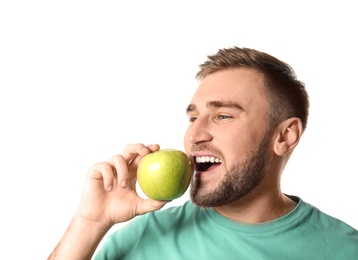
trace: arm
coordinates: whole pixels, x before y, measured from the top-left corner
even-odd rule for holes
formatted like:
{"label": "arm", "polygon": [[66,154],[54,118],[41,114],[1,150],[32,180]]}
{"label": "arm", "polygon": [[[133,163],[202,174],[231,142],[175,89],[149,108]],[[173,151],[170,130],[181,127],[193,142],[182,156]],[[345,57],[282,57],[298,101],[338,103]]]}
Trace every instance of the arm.
{"label": "arm", "polygon": [[155,145],[145,146],[141,144],[133,144],[126,147],[121,155],[117,155],[105,162],[95,164],[90,169],[84,187],[79,207],[64,235],[51,254],[48,259],[91,259],[92,256],[101,240],[111,227],[115,224],[127,221],[138,215],[142,214],[162,208],[166,202],[140,198],[136,192],[136,172],[139,161],[144,156],[153,151],[159,150],[159,146]]}

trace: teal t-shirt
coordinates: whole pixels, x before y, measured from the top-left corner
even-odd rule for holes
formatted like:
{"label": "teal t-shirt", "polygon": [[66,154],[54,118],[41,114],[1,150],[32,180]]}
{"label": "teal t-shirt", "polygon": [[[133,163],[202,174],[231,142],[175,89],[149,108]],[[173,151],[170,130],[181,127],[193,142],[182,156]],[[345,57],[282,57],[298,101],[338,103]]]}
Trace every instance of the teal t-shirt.
{"label": "teal t-shirt", "polygon": [[98,252],[94,259],[124,259],[139,260],[143,259],[188,260],[193,259],[208,260],[213,259],[217,260],[242,259],[256,260],[265,259],[284,260],[288,259],[311,260],[321,259],[326,260],[332,259],[337,260],[358,260],[358,231],[343,222],[320,211],[297,197],[289,196],[298,203],[296,208],[288,214],[275,220],[258,224],[247,224],[239,223],[224,217],[212,209],[200,208],[187,201],[184,205],[161,210],[145,214],[134,219],[125,226],[110,234],[103,246]]}

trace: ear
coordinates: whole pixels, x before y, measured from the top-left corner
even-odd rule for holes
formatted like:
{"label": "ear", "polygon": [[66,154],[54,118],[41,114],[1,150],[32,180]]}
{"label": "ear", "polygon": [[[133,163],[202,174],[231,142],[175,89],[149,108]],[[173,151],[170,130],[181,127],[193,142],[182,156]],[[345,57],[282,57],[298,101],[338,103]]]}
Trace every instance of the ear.
{"label": "ear", "polygon": [[299,142],[301,136],[303,131],[302,130],[302,123],[300,119],[295,117],[286,120],[279,125],[277,129],[276,136],[274,140],[274,151],[277,155],[282,156],[283,156],[291,152],[292,152]]}

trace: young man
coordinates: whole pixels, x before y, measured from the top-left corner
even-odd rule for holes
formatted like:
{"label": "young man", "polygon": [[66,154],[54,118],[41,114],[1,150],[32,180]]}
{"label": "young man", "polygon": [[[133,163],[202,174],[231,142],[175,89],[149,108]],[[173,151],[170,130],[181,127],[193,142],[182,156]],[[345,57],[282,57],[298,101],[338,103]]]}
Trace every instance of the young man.
{"label": "young man", "polygon": [[187,109],[190,123],[184,138],[185,149],[196,167],[190,188],[191,200],[181,206],[160,210],[166,202],[140,198],[135,191],[137,165],[142,157],[153,151],[159,150],[159,145],[132,144],[127,146],[121,154],[113,157],[106,162],[95,164],[89,171],[78,210],[64,236],[48,259],[91,259],[100,241],[113,225],[133,219],[129,224],[110,235],[94,259],[336,259],[358,259],[358,231],[341,221],[325,214],[296,196],[283,194],[280,187],[280,179],[286,164],[298,144],[307,124],[309,101],[304,84],[297,80],[294,72],[289,65],[267,54],[251,49],[234,47],[220,50],[201,65],[197,75],[200,83]]}

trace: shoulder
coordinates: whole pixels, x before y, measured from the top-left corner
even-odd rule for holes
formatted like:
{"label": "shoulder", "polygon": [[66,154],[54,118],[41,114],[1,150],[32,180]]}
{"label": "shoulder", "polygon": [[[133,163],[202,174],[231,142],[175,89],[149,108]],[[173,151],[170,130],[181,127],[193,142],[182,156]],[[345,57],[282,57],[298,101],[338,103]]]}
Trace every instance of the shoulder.
{"label": "shoulder", "polygon": [[342,220],[335,217],[324,212],[317,207],[310,204],[300,199],[300,204],[302,204],[301,206],[307,210],[307,216],[311,218],[311,223],[320,227],[324,229],[329,228],[334,230],[335,228],[338,229],[356,230]]}
{"label": "shoulder", "polygon": [[296,247],[300,247],[305,248],[307,252],[311,253],[317,251],[318,248],[324,248],[324,251],[320,252],[324,259],[330,259],[334,256],[334,259],[351,259],[350,256],[358,255],[358,230],[347,224],[343,221],[322,211],[318,208],[306,202],[300,198],[289,196],[297,202],[297,206],[288,216],[285,223],[286,228],[285,230],[287,235],[286,238],[294,238]]}
{"label": "shoulder", "polygon": [[334,237],[345,243],[349,241],[354,242],[356,246],[358,242],[358,230],[349,225],[344,221],[326,213],[322,211],[316,207],[300,199],[300,206],[306,210],[305,221],[310,228],[312,232],[316,231],[326,236],[330,237]]}

